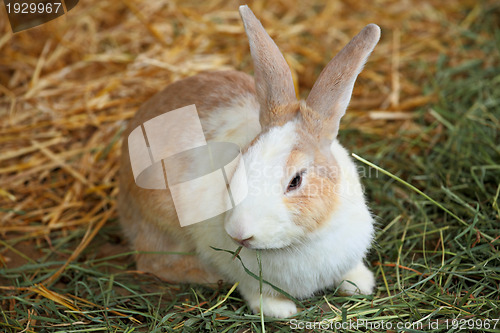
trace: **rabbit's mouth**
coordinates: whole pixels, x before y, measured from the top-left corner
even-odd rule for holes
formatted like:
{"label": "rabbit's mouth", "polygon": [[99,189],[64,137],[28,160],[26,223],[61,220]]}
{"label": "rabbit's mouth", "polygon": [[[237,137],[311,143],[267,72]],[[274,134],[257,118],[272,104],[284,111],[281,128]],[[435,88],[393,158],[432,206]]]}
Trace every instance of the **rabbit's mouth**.
{"label": "rabbit's mouth", "polygon": [[294,245],[290,243],[280,243],[279,245],[275,244],[272,245],[268,244],[263,244],[257,240],[254,236],[252,236],[244,239],[240,239],[233,237],[230,238],[239,246],[246,248],[250,250],[256,250],[267,251],[280,250]]}
{"label": "rabbit's mouth", "polygon": [[254,237],[252,236],[244,239],[240,239],[236,237],[231,237],[234,242],[241,246],[251,249],[257,249],[252,246],[252,242],[254,241]]}

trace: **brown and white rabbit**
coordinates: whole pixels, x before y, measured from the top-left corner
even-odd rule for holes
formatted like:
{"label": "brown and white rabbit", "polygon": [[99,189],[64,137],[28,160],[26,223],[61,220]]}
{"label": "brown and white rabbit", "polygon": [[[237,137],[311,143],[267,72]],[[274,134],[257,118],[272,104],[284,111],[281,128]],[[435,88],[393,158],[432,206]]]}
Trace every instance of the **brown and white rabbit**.
{"label": "brown and white rabbit", "polygon": [[[255,252],[260,249],[263,278],[296,298],[305,298],[322,289],[338,285],[343,293],[371,294],[374,286],[374,276],[362,262],[374,237],[373,219],[366,205],[357,170],[348,153],[336,140],[340,120],[347,108],[356,78],[380,37],[380,28],[373,24],[368,25],[343,48],[321,73],[306,101],[297,101],[290,70],[278,48],[249,8],[241,5],[240,12],[248,37],[255,70],[255,79],[244,73],[233,71],[204,73],[175,82],[146,102],[130,122],[125,136],[146,121],[168,111],[195,104],[208,142],[233,142],[242,147],[242,159],[248,183],[248,195],[241,203],[227,213],[205,222],[185,227],[180,226],[169,190],[144,190],[134,183],[126,138],[123,143],[120,177],[119,212],[121,224],[133,247],[143,253],[136,255],[138,269],[150,272],[170,281],[203,283],[216,282],[220,279],[233,283],[239,282],[238,289],[254,313],[260,310],[259,281],[245,272],[240,262],[227,253],[212,248],[235,250],[239,244],[244,246],[239,254],[246,267],[257,274],[259,270]],[[263,288],[262,311],[266,316],[287,317],[297,312],[296,304],[264,283]],[[191,194],[200,198],[200,205],[192,209],[203,209],[211,194],[209,190]],[[143,252],[169,252],[173,254]]]}

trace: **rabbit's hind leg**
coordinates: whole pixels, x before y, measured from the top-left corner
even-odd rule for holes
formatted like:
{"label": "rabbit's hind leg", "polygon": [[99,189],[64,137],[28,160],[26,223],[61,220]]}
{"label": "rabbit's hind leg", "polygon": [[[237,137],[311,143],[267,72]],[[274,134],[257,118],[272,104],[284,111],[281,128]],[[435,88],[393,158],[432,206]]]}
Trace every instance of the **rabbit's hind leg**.
{"label": "rabbit's hind leg", "polygon": [[[215,283],[223,279],[215,273],[209,270],[200,260],[198,256],[194,253],[194,249],[185,245],[190,242],[181,241],[167,234],[155,226],[146,224],[143,228],[146,226],[148,230],[145,232],[140,231],[135,240],[135,249],[140,252],[136,255],[137,266],[138,270],[151,273],[161,278],[171,282],[194,283]],[[159,230],[150,230],[152,227]]]}

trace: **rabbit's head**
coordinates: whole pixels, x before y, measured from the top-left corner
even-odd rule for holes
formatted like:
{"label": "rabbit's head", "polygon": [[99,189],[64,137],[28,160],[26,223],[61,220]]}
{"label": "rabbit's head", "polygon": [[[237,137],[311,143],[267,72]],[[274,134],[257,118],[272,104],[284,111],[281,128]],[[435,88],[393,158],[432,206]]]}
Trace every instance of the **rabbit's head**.
{"label": "rabbit's head", "polygon": [[334,216],[346,209],[343,205],[353,200],[364,200],[362,194],[358,193],[359,179],[345,169],[345,151],[340,147],[343,156],[335,156],[337,149],[332,149],[332,143],[336,140],[340,119],[344,115],[350,99],[355,81],[369,55],[379,40],[380,28],[373,24],[368,25],[343,48],[329,63],[319,76],[306,101],[297,101],[291,72],[282,54],[252,12],[247,6],[240,6],[240,12],[250,44],[255,72],[255,86],[260,107],[259,119],[263,130],[244,151],[243,158],[248,186],[248,196],[225,217],[225,231],[237,242],[251,249],[276,249],[303,242],[326,225],[334,223]]}

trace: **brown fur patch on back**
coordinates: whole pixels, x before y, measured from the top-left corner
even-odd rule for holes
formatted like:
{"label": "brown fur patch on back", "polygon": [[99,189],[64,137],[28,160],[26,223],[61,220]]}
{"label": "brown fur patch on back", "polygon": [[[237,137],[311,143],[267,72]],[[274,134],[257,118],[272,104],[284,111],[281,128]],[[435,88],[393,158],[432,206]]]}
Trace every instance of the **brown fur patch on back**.
{"label": "brown fur patch on back", "polygon": [[[146,121],[164,113],[170,111],[189,105],[195,104],[200,118],[206,118],[210,112],[223,106],[231,105],[242,96],[249,95],[256,95],[255,87],[253,78],[245,73],[234,71],[219,71],[217,72],[202,72],[195,76],[189,77],[172,83],[162,91],[158,93],[141,106],[134,118],[130,120],[129,124],[124,136],[126,138],[132,130]],[[209,134],[206,140],[210,140]],[[125,139],[123,143],[128,143]]]}

